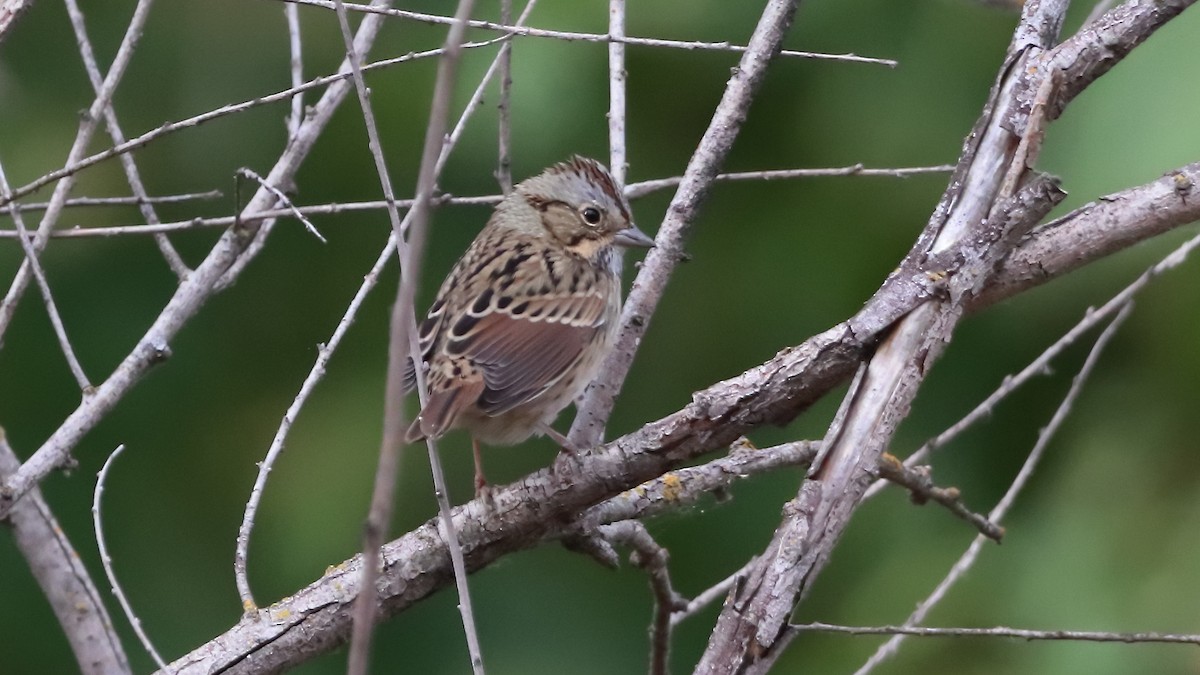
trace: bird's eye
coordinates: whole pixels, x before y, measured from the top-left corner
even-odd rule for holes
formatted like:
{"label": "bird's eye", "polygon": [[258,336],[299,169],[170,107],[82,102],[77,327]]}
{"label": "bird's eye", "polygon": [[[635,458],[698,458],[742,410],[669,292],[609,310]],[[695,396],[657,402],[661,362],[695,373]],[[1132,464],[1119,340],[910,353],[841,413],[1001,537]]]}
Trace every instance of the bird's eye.
{"label": "bird's eye", "polygon": [[589,206],[583,209],[580,213],[585,222],[590,225],[596,225],[600,223],[602,216],[601,211],[597,208]]}

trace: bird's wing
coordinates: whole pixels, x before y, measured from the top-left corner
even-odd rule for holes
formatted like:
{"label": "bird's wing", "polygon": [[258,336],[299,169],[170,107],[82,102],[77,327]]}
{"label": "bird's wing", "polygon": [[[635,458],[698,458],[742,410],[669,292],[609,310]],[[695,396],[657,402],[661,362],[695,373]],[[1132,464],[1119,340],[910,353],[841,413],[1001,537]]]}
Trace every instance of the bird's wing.
{"label": "bird's wing", "polygon": [[[444,316],[445,303],[445,289],[443,289],[429,310],[426,317],[418,327],[418,347],[424,363],[429,363],[431,358],[435,340]],[[406,356],[403,383],[403,390],[406,395],[415,388],[416,382],[415,366],[411,356]]]}
{"label": "bird's wing", "polygon": [[529,297],[498,294],[486,289],[471,307],[471,311],[465,313],[449,326],[445,348],[448,355],[464,357],[481,370],[485,385],[477,401],[480,411],[490,415],[498,415],[535,398],[568,374],[596,341],[602,339],[606,326],[607,288],[593,288],[575,293],[551,294]]}

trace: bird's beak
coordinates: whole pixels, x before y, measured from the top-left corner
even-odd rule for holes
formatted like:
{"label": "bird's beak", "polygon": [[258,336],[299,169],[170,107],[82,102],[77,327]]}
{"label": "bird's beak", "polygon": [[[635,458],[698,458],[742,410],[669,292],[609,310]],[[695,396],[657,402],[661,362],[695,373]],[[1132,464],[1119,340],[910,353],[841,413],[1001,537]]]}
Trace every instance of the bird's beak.
{"label": "bird's beak", "polygon": [[620,231],[615,235],[614,242],[617,246],[651,248],[655,246],[654,240],[631,223],[628,228]]}

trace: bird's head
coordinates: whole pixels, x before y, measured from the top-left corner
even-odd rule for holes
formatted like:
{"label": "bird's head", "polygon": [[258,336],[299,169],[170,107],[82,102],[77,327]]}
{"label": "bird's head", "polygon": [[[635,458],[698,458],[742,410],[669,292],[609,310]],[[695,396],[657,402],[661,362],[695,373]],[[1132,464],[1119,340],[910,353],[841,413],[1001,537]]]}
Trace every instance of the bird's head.
{"label": "bird's head", "polygon": [[533,229],[541,228],[544,233],[573,253],[591,259],[610,246],[629,246],[652,247],[654,241],[634,225],[629,206],[621,188],[604,166],[595,160],[574,156],[568,161],[553,165],[540,174],[520,183],[505,201],[518,200],[537,217],[525,221],[524,226]]}

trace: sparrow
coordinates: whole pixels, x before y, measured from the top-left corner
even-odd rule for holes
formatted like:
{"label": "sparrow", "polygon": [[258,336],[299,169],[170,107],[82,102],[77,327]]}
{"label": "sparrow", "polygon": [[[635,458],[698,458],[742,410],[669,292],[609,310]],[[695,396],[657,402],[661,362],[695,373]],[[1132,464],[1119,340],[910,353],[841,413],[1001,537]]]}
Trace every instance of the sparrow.
{"label": "sparrow", "polygon": [[[536,434],[548,435],[569,453],[575,450],[565,437],[550,426],[561,410],[577,398],[596,375],[616,336],[621,308],[622,247],[653,247],[654,241],[635,226],[623,191],[604,165],[591,159],[576,156],[520,183],[497,205],[489,220],[447,276],[418,331],[419,348],[429,396],[405,436],[406,443],[439,437],[453,428],[465,428],[472,437],[477,495],[486,487],[479,445],[515,445]],[[406,377],[406,391],[415,387],[416,375],[411,359]]]}

